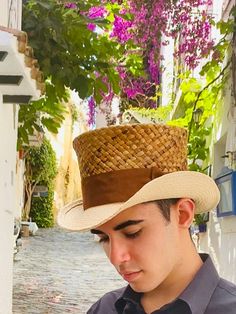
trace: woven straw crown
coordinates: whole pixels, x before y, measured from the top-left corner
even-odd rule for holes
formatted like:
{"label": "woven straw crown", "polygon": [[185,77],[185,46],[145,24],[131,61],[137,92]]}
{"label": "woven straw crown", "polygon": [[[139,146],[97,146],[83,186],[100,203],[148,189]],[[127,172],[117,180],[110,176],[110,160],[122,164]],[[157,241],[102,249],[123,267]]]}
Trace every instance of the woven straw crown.
{"label": "woven straw crown", "polygon": [[82,179],[91,176],[112,171],[137,168],[148,168],[157,167],[160,172],[166,173],[183,170],[187,170],[187,131],[181,128],[159,124],[137,124],[133,125],[127,125],[115,126],[107,128],[103,128],[88,132],[81,135],[74,140],[74,148],[77,153],[80,169]]}

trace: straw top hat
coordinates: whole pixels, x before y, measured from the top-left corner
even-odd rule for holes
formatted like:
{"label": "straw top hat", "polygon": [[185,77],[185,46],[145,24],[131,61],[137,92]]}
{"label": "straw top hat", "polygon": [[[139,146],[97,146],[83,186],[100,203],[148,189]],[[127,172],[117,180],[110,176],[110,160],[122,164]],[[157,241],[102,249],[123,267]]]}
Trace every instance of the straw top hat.
{"label": "straw top hat", "polygon": [[73,143],[78,159],[80,169],[83,203],[79,200],[67,205],[58,214],[58,225],[71,230],[88,230],[101,225],[129,207],[142,203],[161,199],[176,198],[190,198],[194,200],[196,205],[196,213],[206,212],[216,207],[219,201],[219,191],[214,181],[208,176],[199,172],[187,171],[187,131],[182,128],[160,124],[136,124],[107,127],[87,132],[75,138]]}

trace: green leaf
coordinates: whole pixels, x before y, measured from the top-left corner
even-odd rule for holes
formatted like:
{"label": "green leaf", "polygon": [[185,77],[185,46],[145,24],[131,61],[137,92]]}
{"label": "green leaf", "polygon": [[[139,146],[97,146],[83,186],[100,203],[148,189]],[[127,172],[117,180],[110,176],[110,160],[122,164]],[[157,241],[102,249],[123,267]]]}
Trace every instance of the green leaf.
{"label": "green leaf", "polygon": [[184,96],[184,100],[187,104],[192,103],[196,100],[196,94],[193,92],[187,92]]}

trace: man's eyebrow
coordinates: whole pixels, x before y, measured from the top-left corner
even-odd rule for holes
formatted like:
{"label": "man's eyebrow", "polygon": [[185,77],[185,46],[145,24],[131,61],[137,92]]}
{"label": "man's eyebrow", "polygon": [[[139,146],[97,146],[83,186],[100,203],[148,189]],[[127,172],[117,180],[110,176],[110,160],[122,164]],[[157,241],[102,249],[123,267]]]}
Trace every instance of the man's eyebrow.
{"label": "man's eyebrow", "polygon": [[[144,221],[142,220],[129,220],[124,222],[123,222],[114,227],[113,230],[117,231],[125,228],[132,225],[136,225]],[[93,234],[103,234],[105,233],[100,230],[96,229],[92,229],[89,231]]]}
{"label": "man's eyebrow", "polygon": [[126,221],[118,225],[113,228],[115,231],[120,230],[132,225],[136,225],[144,221],[142,220],[129,220],[127,221]]}

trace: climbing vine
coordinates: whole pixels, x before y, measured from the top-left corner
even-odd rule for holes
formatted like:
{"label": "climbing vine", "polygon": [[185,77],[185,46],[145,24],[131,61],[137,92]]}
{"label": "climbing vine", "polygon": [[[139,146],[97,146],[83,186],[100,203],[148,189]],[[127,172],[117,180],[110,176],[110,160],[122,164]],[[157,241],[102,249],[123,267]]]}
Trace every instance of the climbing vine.
{"label": "climbing vine", "polygon": [[[183,74],[181,74],[182,82],[180,86],[182,94],[181,101],[181,105],[184,109],[184,114],[170,122],[172,124],[176,124],[188,128],[189,133],[188,137],[188,153],[190,162],[189,166],[191,170],[204,171],[205,164],[209,158],[209,150],[207,140],[211,133],[214,120],[213,118],[222,101],[225,86],[228,80],[232,64],[232,45],[233,33],[235,30],[235,22],[233,18],[230,18],[227,22],[222,21],[218,22],[216,26],[219,30],[222,38],[212,47],[212,51],[208,58],[199,71],[199,78],[193,77],[190,71]],[[196,123],[194,123],[194,115],[199,109],[202,113],[200,120]]]}
{"label": "climbing vine", "polygon": [[[167,122],[168,124],[181,126],[188,129],[188,155],[190,163],[189,165],[191,170],[204,171],[204,163],[209,159],[209,151],[207,143],[207,139],[211,134],[213,123],[213,118],[222,101],[224,90],[230,74],[232,70],[232,65],[235,57],[232,50],[232,42],[234,39],[235,23],[234,18],[230,17],[228,21],[220,21],[215,26],[219,31],[222,37],[213,45],[211,50],[204,60],[202,58],[202,63],[198,75],[194,75],[192,71],[188,70],[179,74],[177,78],[181,82],[179,88],[181,92],[181,96],[179,102],[182,106],[178,106],[181,110],[176,110],[173,116],[173,109],[176,104],[176,93],[168,106],[153,109],[137,108],[132,108],[133,111],[137,111],[145,117],[149,117],[151,121],[156,122],[161,120]],[[196,111],[201,112],[200,120],[195,123],[194,118]],[[231,15],[234,16],[234,8]]]}
{"label": "climbing vine", "polygon": [[[142,109],[136,108],[136,110],[143,115],[149,117],[151,121],[155,122],[161,119],[169,124],[184,127],[188,129],[188,149],[189,169],[202,172],[209,173],[210,168],[209,164],[209,152],[210,138],[213,126],[215,113],[222,103],[223,95],[231,73],[234,75],[235,69],[234,70],[235,56],[232,49],[235,38],[235,8],[233,8],[231,16],[228,21],[220,21],[215,25],[221,34],[220,40],[214,44],[211,51],[205,60],[203,58],[201,67],[198,76],[194,76],[190,70],[179,74],[180,83],[181,97],[179,101],[181,110],[177,110],[173,117],[171,114],[176,98],[172,99],[173,103],[166,107],[154,109]],[[195,223],[198,225],[206,223],[206,217],[200,214],[195,216]],[[194,121],[194,115],[196,112],[201,113],[198,121]],[[233,83],[232,95],[235,95],[234,82]],[[165,108],[165,114],[163,117],[163,109]]]}

